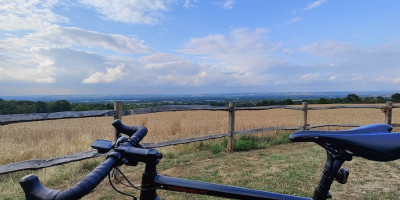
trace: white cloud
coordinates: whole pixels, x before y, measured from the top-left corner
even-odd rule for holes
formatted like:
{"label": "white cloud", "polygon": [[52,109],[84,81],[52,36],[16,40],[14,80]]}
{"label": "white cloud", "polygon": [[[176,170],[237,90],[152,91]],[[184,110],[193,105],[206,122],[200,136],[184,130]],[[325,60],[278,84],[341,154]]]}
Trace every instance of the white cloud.
{"label": "white cloud", "polygon": [[312,44],[302,45],[299,49],[299,51],[310,53],[319,56],[332,56],[336,57],[343,56],[350,56],[351,54],[358,53],[358,52],[357,48],[348,43],[345,43],[337,41],[330,40],[328,41],[320,41]]}
{"label": "white cloud", "polygon": [[310,10],[315,8],[321,5],[322,4],[327,2],[327,0],[316,0],[318,1],[311,2],[303,9],[306,10]]}
{"label": "white cloud", "polygon": [[49,27],[55,24],[59,23],[68,22],[68,18],[64,17],[53,12],[52,9],[54,6],[58,4],[58,0],[45,0],[41,1],[33,0],[3,0],[0,4],[0,30],[10,31],[27,30],[41,30]]}
{"label": "white cloud", "polygon": [[144,41],[138,39],[125,36],[117,34],[106,34],[94,31],[86,30],[74,27],[62,27],[56,26],[44,30],[40,32],[27,36],[28,38],[42,41],[48,45],[63,46],[69,46],[73,45],[93,47],[98,47],[115,51],[121,53],[147,53],[151,52],[151,48],[144,43]]}
{"label": "white cloud", "polygon": [[141,57],[135,61],[135,66],[141,66],[141,69],[135,69],[135,72],[139,70],[142,76],[146,76],[148,84],[158,85],[159,86],[166,85],[185,86],[189,86],[202,85],[208,83],[206,80],[211,81],[209,74],[212,70],[211,65],[205,64],[199,64],[188,60],[180,56],[170,54],[166,53],[156,53],[150,55]]}
{"label": "white cloud", "polygon": [[362,48],[349,43],[340,42],[330,40],[332,41],[322,41],[311,44],[303,45],[291,54],[303,59],[299,60],[294,60],[293,62],[298,63],[302,62],[302,64],[309,66],[313,66],[315,70],[333,73],[340,72],[350,74],[359,74],[360,76],[347,77],[347,80],[360,80],[364,79],[375,80],[389,71],[393,74],[399,73],[398,68],[398,61],[400,58],[399,44],[395,44],[380,46],[375,46],[366,48]]}
{"label": "white cloud", "polygon": [[206,71],[202,71],[198,73],[198,74],[193,77],[193,81],[195,85],[201,84],[202,80],[203,79],[207,76],[207,72]]}
{"label": "white cloud", "polygon": [[80,69],[89,68],[93,66],[98,66],[102,63],[107,62],[106,58],[95,53],[71,48],[59,48],[41,47],[31,48],[35,53],[52,61],[57,68],[74,69]]}
{"label": "white cloud", "polygon": [[188,9],[191,8],[195,7],[196,6],[196,2],[197,3],[201,0],[185,0],[183,4],[183,7]]}
{"label": "white cloud", "polygon": [[[299,58],[292,61],[294,68],[291,70],[285,69],[286,74],[285,78],[290,79],[293,85],[300,85],[309,89],[313,88],[329,90],[346,90],[350,85],[353,90],[380,90],[383,88],[386,90],[394,90],[396,84],[400,83],[398,77],[400,73],[397,62],[400,58],[399,44],[394,43],[390,45],[363,47],[359,47],[353,44],[329,40],[331,41],[321,41],[310,44],[303,45],[292,51],[289,58]],[[303,74],[300,77],[292,76],[297,73]],[[278,77],[284,75],[274,72]]]}
{"label": "white cloud", "polygon": [[166,85],[164,84],[179,86],[197,86],[206,85],[210,84],[210,78],[208,77],[208,73],[205,71],[200,71],[196,74],[192,74],[194,75],[188,74],[178,74],[170,73],[172,74],[161,75],[157,76],[156,81],[157,85]]}
{"label": "white cloud", "polygon": [[49,83],[54,83],[56,80],[52,77],[55,73],[55,67],[52,66],[53,62],[52,60],[45,58],[47,57],[42,57],[39,55],[37,55],[37,60],[39,63],[37,67],[33,69],[24,69],[25,73],[21,75],[25,76],[21,79],[29,80],[30,79],[35,79],[36,82]]}
{"label": "white cloud", "polygon": [[235,2],[235,0],[226,0],[222,5],[223,8],[226,9],[231,10],[232,9]]}
{"label": "white cloud", "polygon": [[[112,80],[112,76],[113,70],[106,72],[103,77],[99,74],[94,72],[112,68],[126,58],[121,56],[117,59],[113,60],[112,56],[105,57],[98,54],[95,52],[102,52],[106,49],[116,52],[113,56],[117,57],[118,53],[147,53],[151,52],[151,48],[138,39],[116,34],[105,34],[93,31],[88,31],[83,29],[71,27],[61,27],[55,25],[35,33],[30,33],[19,37],[16,35],[8,35],[5,39],[0,38],[0,55],[1,73],[2,81],[21,81],[27,83],[61,83],[66,86],[76,87],[85,78],[84,76],[90,72],[94,73],[92,78],[88,79],[89,82],[97,80],[108,81]],[[87,49],[93,50],[91,53]]]}
{"label": "white cloud", "polygon": [[7,51],[7,56],[0,57],[1,71],[2,77],[4,74],[4,80],[11,81],[17,80],[28,83],[61,83],[66,86],[76,87],[88,72],[93,72],[116,66],[116,63],[120,63],[121,59],[116,60],[98,55],[94,53],[70,48],[33,47],[24,53],[14,52],[16,50]]}
{"label": "white cloud", "polygon": [[282,79],[281,75],[286,78],[288,75],[288,71],[295,73],[296,69],[281,58],[283,50],[279,44],[272,43],[267,40],[268,29],[262,28],[251,30],[247,28],[232,30],[228,35],[216,34],[211,35],[201,38],[192,38],[185,44],[185,48],[178,51],[188,54],[195,58],[197,63],[201,63],[208,64],[208,67],[201,70],[207,72],[205,80],[213,84],[227,87],[250,86],[256,86],[260,87],[271,84],[279,79]]}
{"label": "white cloud", "polygon": [[197,73],[199,69],[199,65],[193,62],[191,62],[182,57],[166,53],[156,53],[148,56],[141,57],[141,58],[137,60],[143,65],[145,69],[151,70],[155,70],[159,73],[162,74],[169,73],[190,74]]}
{"label": "white cloud", "polygon": [[46,57],[41,55],[34,50],[32,50],[32,56],[31,60],[26,60],[19,62],[10,59],[2,61],[2,67],[0,71],[4,77],[4,79],[11,80],[16,80],[32,82],[45,83],[55,83],[56,81],[54,77],[56,73],[56,69],[53,65],[54,62],[50,59]]}
{"label": "white cloud", "polygon": [[[323,70],[319,70],[318,72],[313,72],[310,70],[309,69],[310,73],[304,74],[300,76],[300,79],[292,79],[293,82],[299,82],[297,83],[304,82],[310,82],[308,83],[315,82],[321,82],[334,81],[338,80],[341,76],[336,72],[327,71]],[[347,78],[353,76],[351,75],[347,75],[345,76],[349,76],[345,78]]]}
{"label": "white cloud", "polygon": [[113,82],[122,78],[126,73],[125,68],[123,64],[122,64],[120,65],[119,65],[114,68],[107,68],[105,73],[99,72],[97,72],[93,74],[89,77],[83,80],[83,83],[103,83],[101,82],[108,83]]}
{"label": "white cloud", "polygon": [[295,17],[290,20],[289,19],[289,23],[295,23],[301,21],[301,17]]}
{"label": "white cloud", "polygon": [[375,81],[382,83],[389,84],[400,84],[400,77],[396,76],[397,75],[390,77],[384,75],[382,76],[381,76],[375,79]]}
{"label": "white cloud", "polygon": [[192,38],[185,44],[185,48],[180,50],[182,53],[191,54],[202,56],[203,62],[219,62],[220,65],[227,70],[238,72],[247,72],[251,70],[268,67],[270,63],[268,61],[270,57],[270,52],[274,50],[278,45],[271,43],[266,40],[266,34],[268,30],[264,28],[260,28],[252,31],[247,28],[237,29],[230,32],[229,35],[222,35],[216,34],[207,36],[203,38]]}
{"label": "white cloud", "polygon": [[191,6],[191,1],[189,0],[185,0],[183,7],[188,8],[192,7]]}
{"label": "white cloud", "polygon": [[305,74],[300,77],[303,79],[309,79],[311,75],[309,74]]}
{"label": "white cloud", "polygon": [[81,0],[80,2],[86,6],[95,8],[95,10],[107,19],[113,21],[126,23],[137,24],[156,24],[162,16],[162,12],[169,10],[168,5],[169,1],[155,0],[100,0]]}
{"label": "white cloud", "polygon": [[[219,34],[210,35],[202,38],[192,38],[185,44],[185,48],[179,51],[187,54],[199,56],[200,62],[210,64],[210,67],[205,69],[207,73],[206,81],[214,81],[214,85],[235,86],[254,86],[261,87],[277,83],[282,84],[296,83],[298,73],[313,73],[317,70],[314,66],[306,65],[299,65],[295,63],[292,64],[282,56],[298,57],[299,51],[281,47],[281,45],[269,42],[267,38],[268,29],[262,29],[251,30],[246,28],[232,30],[229,34],[225,35]],[[323,80],[328,80],[333,74],[323,72]],[[282,78],[290,80],[283,83]],[[318,77],[318,75],[314,75],[311,80]]]}

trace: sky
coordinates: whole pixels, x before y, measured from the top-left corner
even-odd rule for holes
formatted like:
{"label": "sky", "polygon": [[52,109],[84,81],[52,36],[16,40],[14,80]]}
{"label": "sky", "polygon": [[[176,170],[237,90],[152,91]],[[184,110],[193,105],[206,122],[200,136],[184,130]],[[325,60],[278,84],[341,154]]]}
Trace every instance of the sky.
{"label": "sky", "polygon": [[261,92],[396,91],[400,90],[400,1],[395,0],[221,0],[13,0],[0,0],[0,96],[25,95],[115,94],[195,94]]}

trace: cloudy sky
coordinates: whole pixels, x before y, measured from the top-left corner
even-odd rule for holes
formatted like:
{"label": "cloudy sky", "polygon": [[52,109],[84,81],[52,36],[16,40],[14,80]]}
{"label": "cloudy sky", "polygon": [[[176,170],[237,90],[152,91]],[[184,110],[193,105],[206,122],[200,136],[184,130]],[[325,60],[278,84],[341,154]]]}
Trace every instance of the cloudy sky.
{"label": "cloudy sky", "polygon": [[173,94],[254,92],[371,91],[384,90],[386,91],[400,90],[400,0],[369,1],[365,0],[164,0],[1,0],[0,5],[0,96],[17,95],[80,94]]}

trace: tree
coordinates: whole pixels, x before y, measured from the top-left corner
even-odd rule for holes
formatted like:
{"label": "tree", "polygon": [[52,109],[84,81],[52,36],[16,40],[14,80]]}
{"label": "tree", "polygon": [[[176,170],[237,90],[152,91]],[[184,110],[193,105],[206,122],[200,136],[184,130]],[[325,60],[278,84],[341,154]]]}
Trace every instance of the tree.
{"label": "tree", "polygon": [[347,94],[346,100],[351,103],[360,102],[361,100],[361,99],[358,95],[354,94],[349,94],[348,96]]}
{"label": "tree", "polygon": [[46,103],[41,101],[38,101],[36,104],[37,108],[36,112],[39,113],[46,113],[47,111]]}
{"label": "tree", "polygon": [[377,103],[378,102],[377,98],[371,97],[365,97],[363,100],[364,103]]}
{"label": "tree", "polygon": [[263,101],[256,104],[258,106],[264,106],[277,105],[277,102],[270,100],[263,100]]}
{"label": "tree", "polygon": [[329,99],[325,98],[320,98],[318,102],[318,104],[330,104],[331,103]]}
{"label": "tree", "polygon": [[74,111],[86,111],[91,110],[90,106],[87,104],[78,104],[80,105],[75,105],[73,109],[71,110]]}
{"label": "tree", "polygon": [[384,103],[386,101],[384,97],[381,96],[377,96],[379,97],[376,97],[377,101],[377,103]]}
{"label": "tree", "polygon": [[293,105],[293,100],[291,99],[286,99],[283,101],[283,105]]}
{"label": "tree", "polygon": [[392,100],[392,101],[397,103],[400,102],[400,93],[396,93],[391,96]]}
{"label": "tree", "polygon": [[52,112],[69,111],[70,111],[72,107],[71,106],[71,105],[68,101],[64,100],[57,100],[51,107],[50,111]]}

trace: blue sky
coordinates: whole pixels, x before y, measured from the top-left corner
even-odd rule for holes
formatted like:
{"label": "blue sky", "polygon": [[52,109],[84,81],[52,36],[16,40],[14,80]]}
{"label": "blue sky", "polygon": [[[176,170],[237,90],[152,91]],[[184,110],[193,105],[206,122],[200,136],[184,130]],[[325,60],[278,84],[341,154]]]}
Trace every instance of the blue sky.
{"label": "blue sky", "polygon": [[103,94],[179,94],[247,92],[307,92],[330,91],[399,91],[400,85],[400,0],[371,1],[365,0],[235,0],[124,0],[1,0],[0,8],[0,95]]}

